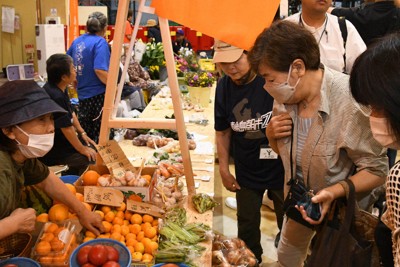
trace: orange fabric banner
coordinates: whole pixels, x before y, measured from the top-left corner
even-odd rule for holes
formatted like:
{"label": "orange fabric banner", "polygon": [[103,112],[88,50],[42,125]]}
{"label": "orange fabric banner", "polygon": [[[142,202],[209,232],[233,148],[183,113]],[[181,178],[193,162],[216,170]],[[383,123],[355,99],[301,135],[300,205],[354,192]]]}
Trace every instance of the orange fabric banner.
{"label": "orange fabric banner", "polygon": [[158,16],[163,17],[193,29],[241,48],[248,50],[252,47],[256,38],[262,31],[271,24],[278,8],[280,0],[252,0],[248,1],[242,0],[153,0],[151,6],[155,8],[155,12]]}
{"label": "orange fabric banner", "polygon": [[78,0],[70,0],[69,3],[70,1],[69,13],[70,11],[69,18],[68,38],[68,45],[67,49],[69,48],[71,44],[79,35],[79,31],[78,12]]}

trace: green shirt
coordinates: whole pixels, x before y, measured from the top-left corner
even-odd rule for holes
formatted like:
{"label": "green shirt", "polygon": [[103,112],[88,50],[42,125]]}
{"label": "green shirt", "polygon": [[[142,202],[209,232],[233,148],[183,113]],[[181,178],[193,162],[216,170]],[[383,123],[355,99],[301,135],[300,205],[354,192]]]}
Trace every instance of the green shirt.
{"label": "green shirt", "polygon": [[24,186],[34,185],[40,183],[49,176],[49,168],[37,159],[28,159],[22,164],[15,162],[9,153],[4,151],[0,151],[0,162],[2,163],[0,167],[0,219],[1,219],[10,215],[12,211],[19,207],[23,207],[22,198]]}

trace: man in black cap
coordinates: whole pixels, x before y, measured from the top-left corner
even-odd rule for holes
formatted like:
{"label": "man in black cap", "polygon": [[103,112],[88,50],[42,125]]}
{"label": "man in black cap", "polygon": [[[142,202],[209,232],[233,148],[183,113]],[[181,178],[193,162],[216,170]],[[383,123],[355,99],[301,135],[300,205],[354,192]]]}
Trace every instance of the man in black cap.
{"label": "man in black cap", "polygon": [[35,185],[52,199],[63,203],[76,213],[83,226],[97,235],[104,229],[99,215],[91,212],[75,197],[63,183],[47,166],[40,162],[37,158],[46,154],[53,147],[54,131],[54,125],[53,114],[67,112],[50,99],[48,94],[33,81],[10,81],[0,87],[0,160],[1,164],[0,169],[0,240],[14,233],[31,232],[35,229],[36,218],[34,209],[25,207],[21,208],[22,192],[25,186]]}
{"label": "man in black cap", "polygon": [[173,43],[173,50],[175,54],[178,54],[181,48],[186,48],[189,50],[193,49],[191,44],[185,37],[184,31],[181,29],[180,29],[176,31],[176,39]]}

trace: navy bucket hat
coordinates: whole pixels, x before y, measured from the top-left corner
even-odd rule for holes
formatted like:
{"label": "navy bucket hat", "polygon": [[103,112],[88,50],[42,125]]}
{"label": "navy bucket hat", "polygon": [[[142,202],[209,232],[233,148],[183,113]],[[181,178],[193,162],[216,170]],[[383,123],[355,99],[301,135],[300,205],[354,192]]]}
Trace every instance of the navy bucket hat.
{"label": "navy bucket hat", "polygon": [[16,125],[36,118],[49,113],[66,113],[66,111],[50,98],[50,97],[34,80],[19,80],[15,81],[10,81],[0,86],[0,128]]}

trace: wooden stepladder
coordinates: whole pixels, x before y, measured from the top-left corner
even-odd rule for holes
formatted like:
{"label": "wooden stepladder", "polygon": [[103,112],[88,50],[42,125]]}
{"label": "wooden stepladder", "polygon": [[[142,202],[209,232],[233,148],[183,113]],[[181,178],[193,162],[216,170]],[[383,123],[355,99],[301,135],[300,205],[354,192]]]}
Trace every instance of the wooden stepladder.
{"label": "wooden stepladder", "polygon": [[[179,142],[181,150],[188,193],[191,195],[196,193],[193,176],[193,171],[191,163],[185,126],[181,100],[176,71],[168,22],[168,19],[159,17],[159,21],[166,63],[175,119],[164,119],[116,118],[118,103],[120,102],[124,79],[117,85],[117,81],[124,35],[125,31],[125,24],[127,15],[129,0],[119,0],[119,2],[112,49],[105,96],[99,141],[99,145],[104,145],[108,141],[109,131],[112,128],[142,128],[147,129],[151,128],[158,129],[176,129],[179,137]],[[137,34],[142,15],[144,13],[154,14],[154,8],[145,5],[145,0],[140,0],[140,4],[129,48],[126,54],[131,55]],[[131,57],[126,56],[125,63],[121,77],[125,78]]]}

